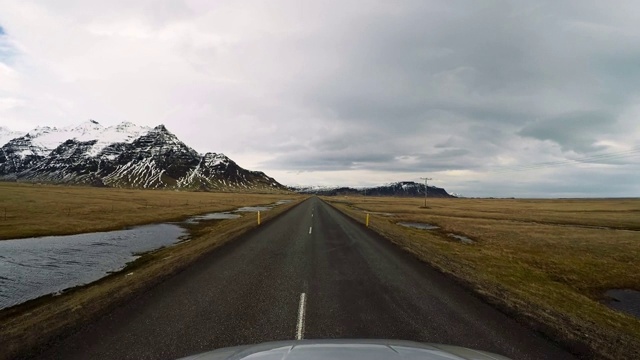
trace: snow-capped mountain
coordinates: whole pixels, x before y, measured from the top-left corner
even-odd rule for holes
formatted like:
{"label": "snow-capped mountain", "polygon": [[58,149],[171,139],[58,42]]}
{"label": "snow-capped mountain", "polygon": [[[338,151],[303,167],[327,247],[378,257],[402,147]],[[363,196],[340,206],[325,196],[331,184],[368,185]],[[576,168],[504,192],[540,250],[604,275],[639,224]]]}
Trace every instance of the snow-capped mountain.
{"label": "snow-capped mountain", "polygon": [[278,182],[261,172],[245,170],[223,154],[210,153],[200,154],[182,142],[162,125],[152,129],[128,123],[106,128],[92,120],[75,127],[61,128],[39,127],[25,135],[11,140],[0,149],[0,179],[24,181],[80,184],[89,184],[97,186],[150,188],[168,188],[218,190],[241,189],[285,189]]}
{"label": "snow-capped mountain", "polygon": [[19,155],[24,156],[32,155],[45,156],[67,140],[88,141],[97,140],[95,144],[89,150],[90,155],[95,155],[100,152],[103,148],[113,143],[121,142],[130,143],[135,139],[151,130],[151,127],[141,127],[128,122],[124,122],[118,125],[105,128],[93,119],[76,126],[71,126],[59,128],[44,126],[40,126],[28,132],[28,137],[23,137],[23,142],[26,147]]}
{"label": "snow-capped mountain", "polygon": [[[375,196],[387,196],[410,197],[422,197],[425,193],[425,185],[423,184],[410,181],[404,181],[373,187],[360,188],[342,187],[309,187],[291,188],[292,191],[296,191],[300,193],[311,194],[326,195],[330,196],[337,195],[352,195]],[[429,185],[428,188],[428,197],[434,197],[443,198],[456,197],[449,193],[445,189]]]}
{"label": "snow-capped mountain", "polygon": [[0,145],[2,145],[6,143],[10,140],[19,137],[23,136],[26,134],[23,132],[11,131],[10,129],[0,126]]}

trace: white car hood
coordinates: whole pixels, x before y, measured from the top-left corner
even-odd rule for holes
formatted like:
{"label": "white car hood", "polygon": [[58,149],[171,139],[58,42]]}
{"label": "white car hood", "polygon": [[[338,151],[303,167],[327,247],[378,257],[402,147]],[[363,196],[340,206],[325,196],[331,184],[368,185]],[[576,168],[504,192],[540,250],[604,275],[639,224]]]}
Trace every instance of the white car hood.
{"label": "white car hood", "polygon": [[303,340],[301,341],[291,341],[271,342],[253,345],[225,348],[184,358],[183,360],[309,360],[341,359],[368,360],[392,360],[396,359],[409,360],[417,359],[424,360],[511,360],[501,355],[460,347],[436,344],[426,344],[407,341],[385,340]]}

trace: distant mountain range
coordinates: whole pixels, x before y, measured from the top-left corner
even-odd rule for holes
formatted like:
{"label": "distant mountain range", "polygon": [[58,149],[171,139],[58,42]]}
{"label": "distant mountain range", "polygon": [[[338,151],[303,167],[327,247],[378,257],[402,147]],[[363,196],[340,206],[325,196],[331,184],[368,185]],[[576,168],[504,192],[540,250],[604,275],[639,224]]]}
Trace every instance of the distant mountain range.
{"label": "distant mountain range", "polygon": [[[18,181],[44,183],[71,184],[126,188],[207,190],[220,191],[279,191],[288,190],[306,194],[331,195],[402,196],[414,197],[424,196],[424,184],[412,182],[400,182],[369,188],[335,187],[286,187],[262,172],[246,170],[221,153],[210,153],[200,154],[181,141],[162,124],[153,128],[126,122],[106,128],[92,119],[77,126],[59,128],[53,127],[38,127],[27,133],[14,132],[0,126],[0,181]],[[428,197],[455,197],[442,188],[428,186]]]}
{"label": "distant mountain range", "polygon": [[[373,196],[388,196],[411,197],[425,197],[425,185],[417,182],[404,182],[398,182],[375,187],[363,188],[339,187],[294,187],[290,189],[299,193],[323,195],[326,196],[348,196],[352,195]],[[452,198],[456,196],[447,193],[445,189],[433,186],[428,186],[428,197],[441,198]]]}
{"label": "distant mountain range", "polygon": [[221,153],[200,154],[182,142],[162,124],[154,128],[139,126],[129,122],[105,128],[96,121],[91,120],[76,126],[60,128],[38,127],[26,134],[13,132],[0,127],[0,180],[92,185],[97,186],[147,188],[153,189],[166,188],[200,190],[254,190],[258,191],[287,190],[284,186],[262,172],[246,170]]}

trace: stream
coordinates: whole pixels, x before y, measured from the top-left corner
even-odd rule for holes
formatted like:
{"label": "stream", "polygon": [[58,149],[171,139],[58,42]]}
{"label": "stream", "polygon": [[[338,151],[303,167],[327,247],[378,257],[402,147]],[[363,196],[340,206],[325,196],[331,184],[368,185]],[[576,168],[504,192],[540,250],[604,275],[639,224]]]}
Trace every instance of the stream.
{"label": "stream", "polygon": [[0,241],[0,309],[8,308],[45,295],[58,294],[67,289],[96,281],[112,273],[123,269],[127,263],[135,260],[144,253],[175,244],[188,237],[188,232],[181,224],[191,224],[203,221],[241,218],[243,213],[269,210],[288,201],[282,200],[268,206],[252,207],[243,207],[230,212],[209,213],[191,217],[180,223],[164,223],[139,226],[121,230],[60,236],[51,236],[6,240]]}

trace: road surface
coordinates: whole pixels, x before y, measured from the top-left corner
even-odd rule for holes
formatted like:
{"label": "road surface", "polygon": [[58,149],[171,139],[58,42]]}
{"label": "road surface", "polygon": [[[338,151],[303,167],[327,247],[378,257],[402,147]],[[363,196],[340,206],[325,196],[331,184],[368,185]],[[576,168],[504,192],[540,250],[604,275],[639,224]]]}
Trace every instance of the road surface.
{"label": "road surface", "polygon": [[451,280],[315,197],[307,200],[276,219],[204,257],[193,265],[48,349],[40,358],[81,359],[172,359],[222,347],[276,340],[334,338],[389,338],[458,345],[502,354],[517,359],[573,359],[567,352],[483,302]]}

